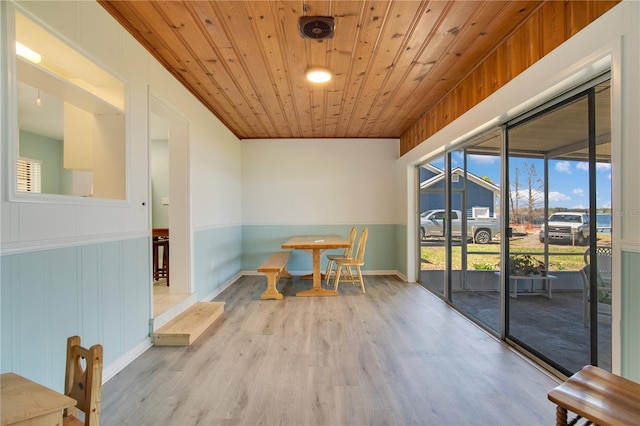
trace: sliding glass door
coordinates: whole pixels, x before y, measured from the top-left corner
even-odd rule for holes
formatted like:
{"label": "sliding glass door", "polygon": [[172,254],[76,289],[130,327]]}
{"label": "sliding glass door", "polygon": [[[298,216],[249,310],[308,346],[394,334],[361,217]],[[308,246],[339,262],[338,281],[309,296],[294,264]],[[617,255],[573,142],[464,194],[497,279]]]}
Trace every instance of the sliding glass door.
{"label": "sliding glass door", "polygon": [[570,375],[588,363],[611,369],[611,273],[612,257],[611,178],[610,84],[605,76],[499,128],[475,138],[420,167],[420,282],[464,314],[503,339],[527,351],[555,370]]}
{"label": "sliding glass door", "polygon": [[611,358],[610,275],[600,271],[605,262],[599,254],[607,251],[610,271],[611,235],[610,226],[598,225],[597,218],[610,218],[611,200],[611,170],[609,82],[603,81],[507,127],[509,200],[507,212],[513,238],[508,241],[509,272],[504,277],[509,288],[507,328],[507,337],[565,374],[572,374],[588,363],[610,369]]}

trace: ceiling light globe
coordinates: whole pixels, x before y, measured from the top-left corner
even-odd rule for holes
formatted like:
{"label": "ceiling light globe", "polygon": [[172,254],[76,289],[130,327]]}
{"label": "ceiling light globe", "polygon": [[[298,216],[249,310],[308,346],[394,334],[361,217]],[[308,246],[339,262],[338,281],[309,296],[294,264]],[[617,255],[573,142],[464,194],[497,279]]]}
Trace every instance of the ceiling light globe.
{"label": "ceiling light globe", "polygon": [[323,83],[328,81],[332,79],[334,73],[330,70],[325,68],[315,67],[317,68],[309,68],[305,73],[307,79],[312,82],[317,83]]}

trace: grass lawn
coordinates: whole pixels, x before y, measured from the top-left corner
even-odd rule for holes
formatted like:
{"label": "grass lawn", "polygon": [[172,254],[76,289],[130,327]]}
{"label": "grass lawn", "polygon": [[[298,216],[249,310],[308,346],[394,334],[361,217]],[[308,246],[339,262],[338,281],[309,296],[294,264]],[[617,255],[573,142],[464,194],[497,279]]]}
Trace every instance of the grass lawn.
{"label": "grass lawn", "polygon": [[[574,246],[567,244],[549,244],[549,271],[573,271],[581,269],[584,265],[584,254],[588,246]],[[467,270],[500,270],[499,242],[483,245],[476,244],[469,242],[467,246]],[[510,242],[510,251],[514,254],[532,254],[533,257],[542,261],[544,260],[544,244],[539,242],[537,234],[527,234],[529,235],[514,237]],[[422,270],[445,270],[444,247],[436,242],[431,241],[432,244],[421,247],[421,256],[423,260],[420,265]],[[452,266],[454,270],[461,269],[461,246],[455,245],[452,249]],[[598,234],[598,245],[610,245],[610,234]]]}

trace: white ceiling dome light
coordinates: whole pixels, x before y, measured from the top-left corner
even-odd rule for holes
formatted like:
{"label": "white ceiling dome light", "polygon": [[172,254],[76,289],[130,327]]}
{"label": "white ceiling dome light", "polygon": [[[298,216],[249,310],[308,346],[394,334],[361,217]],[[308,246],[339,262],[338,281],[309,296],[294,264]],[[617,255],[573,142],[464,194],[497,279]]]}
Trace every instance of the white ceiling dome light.
{"label": "white ceiling dome light", "polygon": [[319,67],[313,67],[306,70],[305,74],[307,79],[312,82],[317,83],[322,83],[327,82],[333,78],[333,72],[327,68]]}

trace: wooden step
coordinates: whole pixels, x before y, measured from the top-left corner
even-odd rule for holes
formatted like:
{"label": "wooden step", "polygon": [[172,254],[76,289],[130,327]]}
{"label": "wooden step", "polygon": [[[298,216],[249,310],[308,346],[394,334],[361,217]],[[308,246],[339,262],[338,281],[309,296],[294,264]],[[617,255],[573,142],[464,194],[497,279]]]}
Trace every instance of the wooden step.
{"label": "wooden step", "polygon": [[153,333],[153,344],[159,346],[189,346],[210,326],[224,313],[224,302],[198,302],[193,305]]}

